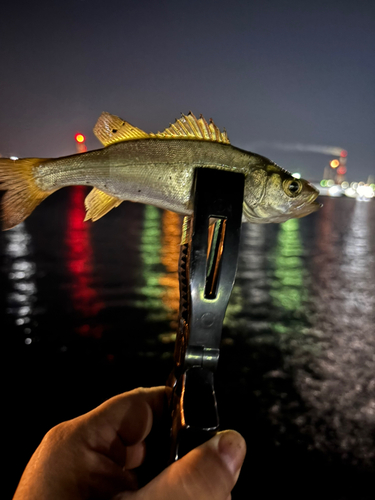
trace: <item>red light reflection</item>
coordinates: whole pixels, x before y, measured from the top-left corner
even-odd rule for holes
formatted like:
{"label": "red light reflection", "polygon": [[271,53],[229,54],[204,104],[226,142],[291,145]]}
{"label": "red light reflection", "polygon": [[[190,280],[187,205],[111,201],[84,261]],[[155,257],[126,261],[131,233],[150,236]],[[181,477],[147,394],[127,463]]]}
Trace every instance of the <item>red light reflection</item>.
{"label": "red light reflection", "polygon": [[90,327],[91,321],[99,312],[104,306],[99,297],[96,290],[93,286],[93,255],[90,238],[90,224],[84,222],[85,212],[84,205],[84,201],[86,194],[86,188],[82,186],[76,186],[71,188],[71,194],[70,203],[67,216],[67,229],[65,241],[67,246],[67,263],[72,279],[72,295],[73,307],[81,316],[86,323],[78,328],[78,333],[84,336],[89,336],[100,337],[102,333],[102,326]]}

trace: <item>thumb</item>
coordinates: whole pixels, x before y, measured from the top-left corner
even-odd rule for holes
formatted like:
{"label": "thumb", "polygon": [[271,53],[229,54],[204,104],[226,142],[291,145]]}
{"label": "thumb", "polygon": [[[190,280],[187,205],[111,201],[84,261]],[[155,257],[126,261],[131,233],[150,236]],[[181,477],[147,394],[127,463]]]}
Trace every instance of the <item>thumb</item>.
{"label": "thumb", "polygon": [[238,478],[246,453],[246,443],[240,434],[234,431],[225,431],[218,434],[208,441],[195,449],[166,469],[143,488],[134,494],[134,500],[206,500],[211,497],[217,500],[227,500]]}

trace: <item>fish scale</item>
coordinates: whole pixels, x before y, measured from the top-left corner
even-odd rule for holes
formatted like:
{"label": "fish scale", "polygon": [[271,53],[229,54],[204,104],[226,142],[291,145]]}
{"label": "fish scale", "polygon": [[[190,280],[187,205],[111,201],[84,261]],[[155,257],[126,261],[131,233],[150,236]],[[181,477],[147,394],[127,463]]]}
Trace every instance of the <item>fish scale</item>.
{"label": "fish scale", "polygon": [[192,213],[192,188],[195,168],[209,168],[242,173],[245,177],[244,202],[244,221],[257,223],[283,222],[291,218],[306,216],[321,207],[315,200],[319,192],[305,180],[292,178],[291,174],[263,156],[240,149],[230,144],[226,132],[221,132],[212,120],[208,124],[202,116],[198,119],[191,113],[183,116],[163,132],[148,134],[118,117],[103,112],[93,131],[102,143],[104,148],[71,156],[53,159],[30,158],[14,160],[0,158],[0,188],[6,192],[2,200],[2,214],[3,228],[8,229],[23,221],[48,196],[58,189],[73,185],[91,185],[93,189],[85,200],[86,219],[95,221],[126,200],[148,204],[187,215]]}

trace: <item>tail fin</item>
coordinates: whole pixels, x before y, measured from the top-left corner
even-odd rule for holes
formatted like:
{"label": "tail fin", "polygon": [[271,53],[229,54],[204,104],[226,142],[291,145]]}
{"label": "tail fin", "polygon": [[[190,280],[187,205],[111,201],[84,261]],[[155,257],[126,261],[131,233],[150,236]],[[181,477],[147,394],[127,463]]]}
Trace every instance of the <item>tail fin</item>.
{"label": "tail fin", "polygon": [[0,158],[0,191],[7,191],[3,196],[1,202],[2,211],[1,216],[3,230],[9,229],[24,221],[42,201],[52,193],[43,191],[36,185],[33,174],[33,168],[47,159],[30,158],[15,160]]}

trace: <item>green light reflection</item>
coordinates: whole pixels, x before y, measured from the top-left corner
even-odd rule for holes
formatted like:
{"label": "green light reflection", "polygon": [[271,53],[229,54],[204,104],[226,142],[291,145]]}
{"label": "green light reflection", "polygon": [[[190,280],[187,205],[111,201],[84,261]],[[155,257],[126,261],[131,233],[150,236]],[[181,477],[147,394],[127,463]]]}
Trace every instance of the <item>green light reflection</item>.
{"label": "green light reflection", "polygon": [[276,307],[280,307],[287,311],[297,311],[301,309],[303,303],[306,298],[306,286],[307,274],[304,268],[302,256],[303,254],[303,248],[300,237],[298,219],[292,219],[280,225],[280,228],[276,248],[271,257],[274,265],[274,270],[270,293],[273,303]]}
{"label": "green light reflection", "polygon": [[224,319],[223,325],[231,329],[233,329],[239,326],[239,318],[241,313],[244,309],[244,305],[243,292],[241,288],[240,283],[234,285],[233,289],[228,305]]}
{"label": "green light reflection", "polygon": [[146,320],[151,322],[156,321],[163,321],[167,319],[167,312],[162,299],[164,288],[160,283],[160,279],[163,274],[164,269],[161,263],[162,235],[161,221],[162,217],[162,212],[157,208],[150,205],[146,205],[144,211],[144,219],[140,247],[142,265],[141,270],[142,284],[137,290],[141,298],[135,302],[135,306],[146,310]]}

